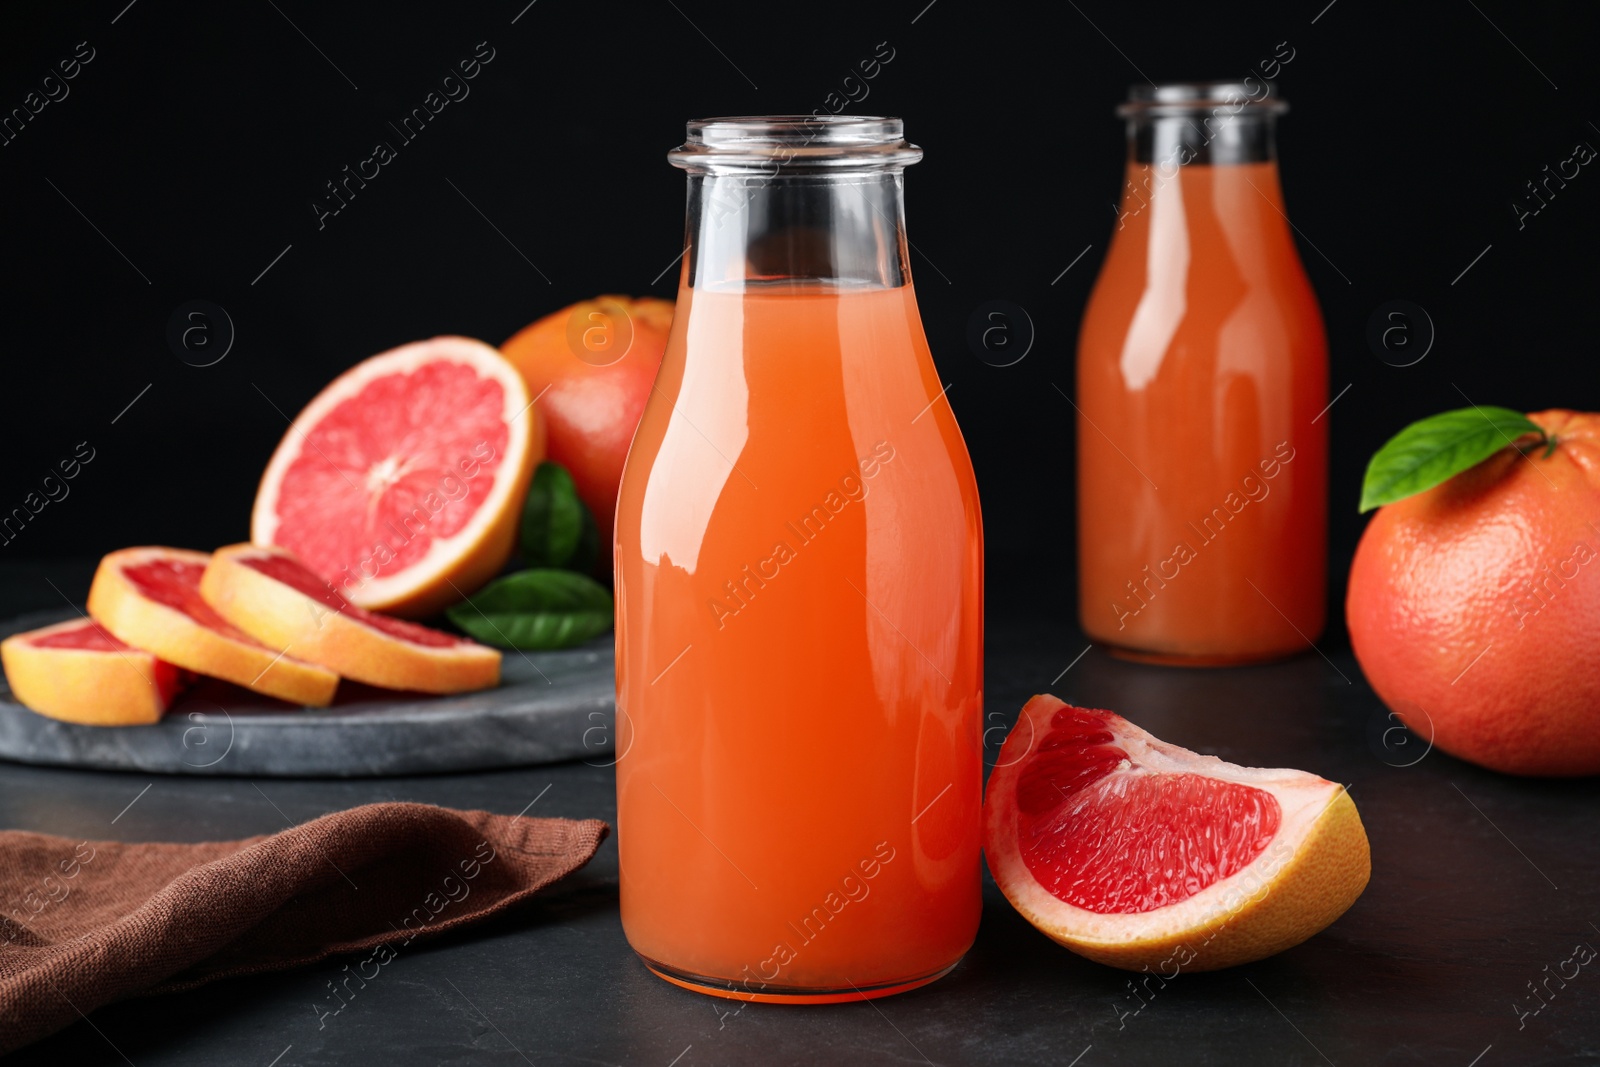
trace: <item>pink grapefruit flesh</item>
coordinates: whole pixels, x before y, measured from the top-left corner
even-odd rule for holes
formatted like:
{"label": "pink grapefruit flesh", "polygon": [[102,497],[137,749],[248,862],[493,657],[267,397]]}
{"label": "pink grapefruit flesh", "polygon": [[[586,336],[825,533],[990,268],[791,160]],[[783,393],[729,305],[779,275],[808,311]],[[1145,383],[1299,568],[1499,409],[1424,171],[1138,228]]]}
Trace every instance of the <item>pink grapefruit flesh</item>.
{"label": "pink grapefruit flesh", "polygon": [[264,472],[252,516],[252,541],[285,547],[357,606],[412,618],[426,617],[465,597],[498,572],[512,550],[521,503],[544,443],[523,378],[494,348],[467,338],[442,337],[407,345],[367,359],[332,381],[295,419]]}
{"label": "pink grapefruit flesh", "polygon": [[[1124,766],[1129,756],[1108,727],[1107,713],[1065,708],[1052,715],[1050,730],[1020,772],[1017,784],[1018,829],[1024,860],[1036,880],[1063,901],[1099,913],[1141,913],[1181,901],[1252,863],[1265,849],[1281,825],[1281,808],[1274,795],[1261,788],[1190,773],[1144,774]],[[1109,790],[1117,794],[1116,803],[1095,803],[1086,795]]]}
{"label": "pink grapefruit flesh", "polygon": [[39,648],[74,649],[101,652],[121,652],[130,651],[130,647],[117,639],[92,619],[77,619],[24,636],[27,643]]}
{"label": "pink grapefruit flesh", "polygon": [[207,564],[199,559],[173,556],[159,556],[122,567],[122,574],[143,597],[182,613],[200,625],[236,639],[249,640],[248,636],[234,627],[212,609],[199,594],[199,582]]}

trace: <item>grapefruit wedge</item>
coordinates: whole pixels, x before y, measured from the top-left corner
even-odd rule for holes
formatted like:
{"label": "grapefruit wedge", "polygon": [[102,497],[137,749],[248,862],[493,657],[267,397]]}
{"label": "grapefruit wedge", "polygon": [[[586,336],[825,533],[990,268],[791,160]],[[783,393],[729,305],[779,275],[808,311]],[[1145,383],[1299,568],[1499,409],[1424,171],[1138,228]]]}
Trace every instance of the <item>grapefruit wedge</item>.
{"label": "grapefruit wedge", "polygon": [[146,724],[158,721],[182,686],[185,672],[149,653],[131,648],[91,619],[79,618],[11,636],[0,643],[0,656],[11,692],[20,703],[39,714],[73,723],[102,726]]}
{"label": "grapefruit wedge", "polygon": [[287,548],[355,605],[410,618],[427,617],[470,594],[499,571],[513,550],[520,507],[545,444],[523,378],[493,347],[465,337],[438,337],[373,356],[337,377],[300,412],[271,458],[258,489],[250,526],[253,543]]}
{"label": "grapefruit wedge", "polygon": [[471,641],[413,623],[373,613],[355,605],[285,549],[242,544],[216,550],[201,580],[200,593],[224,618],[267,645],[292,648],[298,656],[327,667],[348,678],[376,686],[431,693],[452,693],[486,688],[498,684],[501,653]]}
{"label": "grapefruit wedge", "polygon": [[1111,711],[1079,709],[1046,694],[1031,699],[1008,737],[986,790],[985,851],[991,874],[1006,897],[1033,925],[1070,950],[1109,966],[1162,973],[1211,970],[1254,961],[1296,945],[1328,926],[1355,901],[1367,884],[1370,868],[1368,841],[1355,807],[1344,787],[1303,771],[1241,767],[1160,741]]}
{"label": "grapefruit wedge", "polygon": [[141,547],[115,551],[102,559],[91,585],[87,606],[92,618],[119,640],[177,666],[228,681],[289,702],[320,707],[330,703],[338,683],[337,673],[287,654],[283,646],[267,647],[230,623],[203,600],[198,587],[210,558],[206,553],[161,547]]}

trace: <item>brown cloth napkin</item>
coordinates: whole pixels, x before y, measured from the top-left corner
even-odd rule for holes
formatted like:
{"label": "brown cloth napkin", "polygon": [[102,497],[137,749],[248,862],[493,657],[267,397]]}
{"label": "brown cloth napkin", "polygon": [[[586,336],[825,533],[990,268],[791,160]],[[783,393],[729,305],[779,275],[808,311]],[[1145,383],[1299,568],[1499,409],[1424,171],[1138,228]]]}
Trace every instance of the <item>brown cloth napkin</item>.
{"label": "brown cloth napkin", "polygon": [[109,1003],[132,996],[189,989],[224,977],[284,969],[340,954],[376,949],[370,966],[381,966],[414,937],[431,935],[499,913],[586,864],[610,830],[603,821],[513,817],[409,803],[382,803],[336,812],[270,836],[197,844],[137,844],[86,842],[20,831],[0,831],[0,1053],[9,1052]]}

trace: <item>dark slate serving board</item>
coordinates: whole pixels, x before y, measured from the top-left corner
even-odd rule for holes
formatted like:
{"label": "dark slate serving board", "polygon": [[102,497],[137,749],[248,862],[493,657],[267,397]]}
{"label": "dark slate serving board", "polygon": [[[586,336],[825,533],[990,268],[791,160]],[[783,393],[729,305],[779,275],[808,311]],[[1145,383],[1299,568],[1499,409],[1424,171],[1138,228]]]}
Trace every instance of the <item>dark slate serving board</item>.
{"label": "dark slate serving board", "polygon": [[[176,774],[305,777],[353,777],[476,770],[580,759],[603,765],[612,762],[614,731],[614,648],[610,634],[579,648],[552,652],[505,652],[499,688],[449,697],[395,692],[343,681],[334,706],[320,709],[301,708],[213,680],[204,680],[181,695],[160,723],[125,727],[92,727],[61,722],[32,712],[13,701],[9,686],[0,685],[0,758],[32,764]],[[0,637],[70,618],[65,610],[27,615],[0,622]]]}

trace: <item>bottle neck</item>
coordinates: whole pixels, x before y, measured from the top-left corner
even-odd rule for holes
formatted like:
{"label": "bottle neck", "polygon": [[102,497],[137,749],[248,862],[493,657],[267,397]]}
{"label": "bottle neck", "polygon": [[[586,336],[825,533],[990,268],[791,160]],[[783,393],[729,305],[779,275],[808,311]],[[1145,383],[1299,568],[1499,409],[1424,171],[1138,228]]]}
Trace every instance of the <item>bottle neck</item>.
{"label": "bottle neck", "polygon": [[1276,161],[1275,115],[1243,108],[1232,113],[1227,106],[1187,113],[1155,115],[1143,114],[1130,117],[1127,124],[1128,159],[1133,163],[1150,164],[1170,170],[1189,165],[1208,165],[1221,166]]}
{"label": "bottle neck", "polygon": [[739,292],[753,287],[825,289],[897,288],[911,283],[905,240],[902,171],[870,168],[843,173],[753,174],[748,171],[719,172],[715,169],[689,173],[683,286],[695,289]]}
{"label": "bottle neck", "polygon": [[[1265,242],[1275,246],[1291,240],[1278,177],[1270,117],[1210,128],[1173,116],[1130,121],[1129,154],[1114,234],[1116,241],[1138,245],[1175,241],[1178,230],[1194,234],[1230,234],[1225,245],[1235,250]],[[1185,246],[1197,255],[1200,244],[1215,250],[1225,246],[1198,238],[1184,238]]]}

